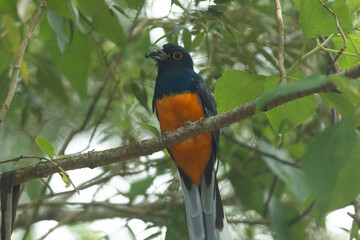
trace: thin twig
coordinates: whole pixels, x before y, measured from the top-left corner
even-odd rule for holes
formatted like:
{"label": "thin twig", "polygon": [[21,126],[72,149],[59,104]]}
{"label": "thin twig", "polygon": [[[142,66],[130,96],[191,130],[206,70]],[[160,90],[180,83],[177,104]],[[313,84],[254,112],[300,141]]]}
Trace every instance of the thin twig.
{"label": "thin twig", "polygon": [[332,117],[332,124],[334,124],[338,122],[338,120],[339,116],[335,107],[332,107],[331,111]]}
{"label": "thin twig", "polygon": [[[71,184],[76,192],[80,195],[80,192],[79,191],[73,183],[68,173],[58,164],[54,161],[50,159],[48,160],[58,167],[59,171],[59,173],[61,177],[66,184],[70,183],[69,185]],[[63,178],[67,177],[66,178],[66,179]],[[63,174],[60,174],[61,173]]]}
{"label": "thin twig", "polygon": [[[329,42],[328,39],[328,37],[322,44],[321,42],[321,45],[319,39],[316,39],[317,43],[317,44],[321,49],[322,50],[329,53],[334,53],[338,54],[340,50],[333,49],[325,47],[326,43],[325,45],[324,42],[326,41],[327,44]],[[344,52],[343,50],[342,55],[345,55],[358,58],[360,59],[360,54],[353,53],[345,51]]]}
{"label": "thin twig", "polygon": [[315,199],[300,215],[294,218],[289,221],[289,225],[293,225],[294,224],[309,214],[313,208],[316,202]]}
{"label": "thin twig", "polygon": [[278,24],[278,39],[279,43],[278,48],[278,67],[281,77],[279,84],[285,84],[287,80],[287,76],[284,65],[284,25],[282,15],[281,5],[279,0],[274,0],[275,4],[276,15]]}
{"label": "thin twig", "polygon": [[352,205],[353,203],[355,213],[353,214],[349,212],[347,214],[351,217],[352,217],[355,223],[357,224],[358,228],[360,228],[360,200],[358,195],[352,202]]}
{"label": "thin twig", "polygon": [[227,219],[228,223],[233,224],[238,224],[255,225],[268,225],[270,224],[269,221],[268,221],[264,219],[254,220],[233,220],[229,219],[228,221]]}
{"label": "thin twig", "polygon": [[58,228],[66,224],[71,221],[81,213],[82,212],[73,212],[73,213],[69,215],[65,218],[58,222],[58,224],[54,227],[49,229],[48,232],[38,239],[39,240],[43,240],[50,234]]}
{"label": "thin twig", "polygon": [[[31,16],[30,16],[28,17],[27,17],[20,22],[16,23],[15,24],[17,28],[19,28],[24,25],[28,23],[31,19]],[[9,32],[9,31],[8,27],[7,29],[0,33],[0,39],[4,38]]]}
{"label": "thin twig", "polygon": [[46,160],[50,160],[44,157],[34,155],[30,155],[26,156],[21,155],[21,156],[14,158],[6,160],[0,161],[0,165],[5,163],[14,162],[18,161],[22,159],[33,159]]}
{"label": "thin twig", "polygon": [[13,68],[11,76],[11,81],[8,93],[6,98],[0,109],[0,124],[2,123],[6,114],[6,113],[10,106],[15,92],[18,80],[23,56],[28,43],[30,41],[32,34],[40,19],[47,7],[46,3],[42,3],[40,7],[32,20],[29,28],[22,41],[18,52],[16,58]]}
{"label": "thin twig", "polygon": [[271,184],[270,190],[268,194],[268,195],[264,208],[262,215],[265,219],[266,218],[269,207],[270,202],[272,197],[277,183],[278,177],[275,175],[274,174],[273,180]]}
{"label": "thin twig", "polygon": [[333,15],[336,23],[337,28],[341,35],[343,39],[344,43],[343,47],[340,50],[334,58],[332,62],[329,66],[327,73],[328,75],[330,72],[330,71],[339,57],[343,52],[346,49],[347,45],[347,40],[345,35],[341,27],[340,26],[338,18],[334,12],[327,6],[326,6],[322,0],[319,0],[319,1],[322,5],[325,8]]}
{"label": "thin twig", "polygon": [[288,165],[292,167],[299,168],[299,165],[295,162],[290,162],[280,158],[275,155],[265,152],[255,147],[250,146],[240,141],[235,138],[230,134],[223,132],[222,135],[223,135],[234,143],[235,143],[240,146],[250,150],[259,154],[270,158],[283,164]]}

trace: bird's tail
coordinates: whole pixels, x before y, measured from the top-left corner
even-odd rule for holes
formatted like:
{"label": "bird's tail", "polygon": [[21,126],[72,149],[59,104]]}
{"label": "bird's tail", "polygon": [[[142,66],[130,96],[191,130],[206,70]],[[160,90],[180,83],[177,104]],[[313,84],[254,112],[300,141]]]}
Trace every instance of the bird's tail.
{"label": "bird's tail", "polygon": [[205,177],[202,178],[199,187],[192,183],[191,184],[185,184],[183,177],[180,176],[181,187],[183,192],[185,209],[186,209],[187,227],[190,240],[231,240],[232,238],[228,224],[224,215],[223,207],[215,174],[213,171],[210,184],[206,183]]}

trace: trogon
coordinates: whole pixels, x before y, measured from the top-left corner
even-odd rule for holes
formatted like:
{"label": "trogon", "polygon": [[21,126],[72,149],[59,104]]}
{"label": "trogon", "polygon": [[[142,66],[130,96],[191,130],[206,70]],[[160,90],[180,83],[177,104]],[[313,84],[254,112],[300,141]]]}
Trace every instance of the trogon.
{"label": "trogon", "polygon": [[[188,232],[190,240],[205,240],[232,239],[225,218],[214,167],[218,156],[220,131],[218,130],[210,133],[200,135],[169,147],[168,150],[178,169],[185,204]],[[157,115],[162,133],[174,130],[184,126],[189,122],[193,122],[205,117],[216,115],[216,103],[212,94],[204,81],[193,69],[193,61],[189,53],[183,48],[177,45],[168,43],[161,48],[156,47],[145,54],[145,57],[154,59],[157,63],[158,73],[156,80],[152,106]]]}

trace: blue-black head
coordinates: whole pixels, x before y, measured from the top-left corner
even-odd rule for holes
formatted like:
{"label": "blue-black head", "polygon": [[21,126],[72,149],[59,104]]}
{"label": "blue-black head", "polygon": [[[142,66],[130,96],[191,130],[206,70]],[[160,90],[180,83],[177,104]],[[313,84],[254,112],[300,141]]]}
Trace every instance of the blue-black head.
{"label": "blue-black head", "polygon": [[191,57],[189,53],[183,48],[175,44],[167,43],[161,48],[156,47],[145,54],[145,58],[151,58],[157,61],[159,75],[161,72],[182,71],[193,71],[193,62]]}

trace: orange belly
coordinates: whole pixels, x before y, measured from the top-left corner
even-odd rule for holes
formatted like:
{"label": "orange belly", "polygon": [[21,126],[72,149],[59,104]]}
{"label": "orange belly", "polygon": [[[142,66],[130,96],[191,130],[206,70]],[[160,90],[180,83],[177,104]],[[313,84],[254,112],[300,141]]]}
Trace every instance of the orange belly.
{"label": "orange belly", "polygon": [[[199,101],[197,94],[189,93],[185,93],[183,94],[166,96],[156,101],[156,107],[162,133],[163,132],[170,131],[184,126],[184,122],[189,121],[194,122],[204,117],[204,113]],[[183,170],[187,176],[191,178],[194,184],[199,185],[212,151],[211,138],[211,133],[203,134],[186,140],[170,147],[169,150],[174,159],[177,166]]]}

